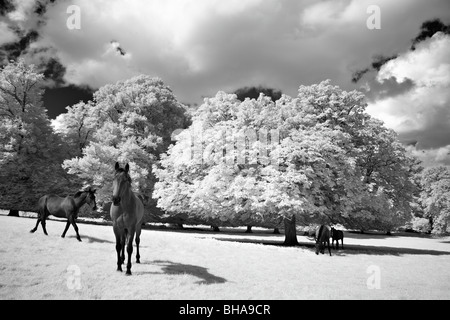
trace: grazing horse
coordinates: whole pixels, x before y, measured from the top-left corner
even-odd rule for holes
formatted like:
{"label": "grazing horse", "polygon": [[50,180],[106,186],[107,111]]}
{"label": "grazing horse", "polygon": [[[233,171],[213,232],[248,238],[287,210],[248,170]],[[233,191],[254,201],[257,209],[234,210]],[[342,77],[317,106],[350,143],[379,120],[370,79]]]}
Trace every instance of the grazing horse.
{"label": "grazing horse", "polygon": [[78,228],[76,224],[76,220],[78,217],[79,210],[84,204],[93,205],[93,211],[97,210],[95,195],[96,190],[89,187],[87,190],[77,192],[74,196],[68,196],[64,198],[54,195],[46,195],[40,198],[38,205],[38,219],[35,228],[30,231],[32,233],[36,233],[39,223],[42,223],[42,227],[45,235],[48,235],[46,228],[46,219],[51,215],[60,218],[67,218],[68,220],[64,231],[61,237],[64,238],[71,223],[76,232],[76,239],[81,242],[81,239],[78,232]]}
{"label": "grazing horse", "polygon": [[325,225],[321,225],[316,231],[316,238],[315,236],[316,243],[315,248],[316,246],[316,255],[320,253],[324,254],[325,248],[325,244],[328,244],[328,248],[330,256],[331,256],[330,242],[330,227]]}
{"label": "grazing horse", "polygon": [[133,241],[136,234],[136,244],[137,250],[136,259],[136,263],[140,263],[139,245],[140,241],[141,227],[144,215],[144,207],[142,202],[138,196],[131,190],[131,179],[129,173],[130,168],[128,163],[124,169],[120,167],[119,163],[115,164],[115,174],[113,182],[113,194],[112,199],[113,203],[110,210],[110,215],[113,222],[113,228],[116,239],[117,263],[117,271],[122,272],[122,265],[125,260],[125,245],[127,245],[128,258],[126,275],[131,275],[131,258],[133,250]]}
{"label": "grazing horse", "polygon": [[344,232],[340,230],[336,230],[336,229],[332,227],[331,230],[332,246],[334,249],[334,241],[336,241],[336,248],[338,251],[339,247],[339,240],[341,240],[342,245],[342,249],[344,249],[343,241],[344,237]]}

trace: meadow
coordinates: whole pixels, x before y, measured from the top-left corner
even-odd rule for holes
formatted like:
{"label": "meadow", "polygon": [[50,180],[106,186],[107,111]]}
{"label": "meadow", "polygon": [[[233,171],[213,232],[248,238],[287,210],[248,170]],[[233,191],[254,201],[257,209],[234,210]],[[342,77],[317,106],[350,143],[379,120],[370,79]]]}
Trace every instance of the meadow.
{"label": "meadow", "polygon": [[116,258],[114,234],[111,226],[78,223],[82,242],[76,240],[74,231],[70,228],[65,240],[60,237],[65,225],[63,221],[52,220],[47,223],[48,236],[44,235],[41,228],[34,234],[28,233],[35,225],[35,219],[6,217],[3,213],[0,218],[0,299],[183,299],[188,300],[231,299],[236,300],[259,299],[264,300],[307,299],[450,299],[450,237],[435,238],[426,236],[401,234],[387,235],[345,233],[344,250],[332,251],[333,256],[315,254],[313,241],[299,234],[300,247],[282,247],[284,235],[273,235],[270,230],[256,229],[253,234],[245,234],[243,229],[223,229],[218,234],[206,228],[188,228],[184,230],[173,230],[154,227],[141,231],[141,264],[136,264],[133,256],[132,277],[116,271]]}

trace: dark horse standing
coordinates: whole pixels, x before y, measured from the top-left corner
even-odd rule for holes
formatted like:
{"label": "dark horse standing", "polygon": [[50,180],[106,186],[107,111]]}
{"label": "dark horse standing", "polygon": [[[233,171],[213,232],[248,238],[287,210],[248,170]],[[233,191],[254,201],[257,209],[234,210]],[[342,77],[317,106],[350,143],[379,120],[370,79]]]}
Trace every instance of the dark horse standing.
{"label": "dark horse standing", "polygon": [[93,211],[97,210],[95,195],[96,190],[94,190],[89,187],[87,190],[77,192],[74,196],[68,196],[64,198],[54,195],[46,195],[40,198],[38,205],[38,219],[35,228],[30,231],[32,233],[36,232],[39,224],[42,223],[42,227],[45,235],[48,235],[46,228],[46,219],[51,215],[60,218],[67,218],[68,220],[64,231],[61,237],[64,238],[71,223],[76,231],[77,240],[81,241],[76,223],[79,209],[86,203],[89,205],[93,204]]}
{"label": "dark horse standing", "polygon": [[334,241],[336,241],[336,248],[338,251],[339,247],[339,240],[341,240],[342,245],[342,249],[344,249],[343,241],[344,237],[344,232],[340,230],[337,230],[333,228],[331,228],[332,245],[334,249]]}
{"label": "dark horse standing", "polygon": [[115,164],[115,176],[113,182],[113,195],[112,199],[113,203],[110,210],[110,215],[113,222],[113,228],[116,239],[117,263],[117,271],[122,272],[122,265],[125,260],[125,245],[127,245],[128,261],[126,274],[131,276],[131,258],[133,250],[133,240],[136,235],[136,244],[137,250],[136,259],[136,263],[140,263],[139,245],[140,241],[141,227],[144,215],[144,207],[142,202],[136,194],[131,189],[131,179],[129,173],[130,166],[127,164],[124,169],[120,167],[119,163]]}
{"label": "dark horse standing", "polygon": [[330,231],[331,233],[330,227],[325,225],[321,225],[316,231],[316,238],[315,236],[316,243],[315,248],[316,246],[316,255],[320,253],[324,254],[325,248],[325,246],[327,243],[330,256],[331,256],[330,241]]}

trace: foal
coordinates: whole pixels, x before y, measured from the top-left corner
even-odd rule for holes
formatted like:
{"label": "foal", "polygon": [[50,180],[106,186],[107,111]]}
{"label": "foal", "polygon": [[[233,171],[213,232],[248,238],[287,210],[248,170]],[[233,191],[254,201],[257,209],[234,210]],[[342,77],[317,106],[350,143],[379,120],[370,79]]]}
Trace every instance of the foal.
{"label": "foal", "polygon": [[344,232],[340,230],[337,230],[332,227],[331,229],[332,245],[333,249],[334,247],[334,243],[336,240],[336,248],[338,251],[339,247],[339,240],[341,240],[342,248],[343,250],[344,248],[343,242],[344,236]]}

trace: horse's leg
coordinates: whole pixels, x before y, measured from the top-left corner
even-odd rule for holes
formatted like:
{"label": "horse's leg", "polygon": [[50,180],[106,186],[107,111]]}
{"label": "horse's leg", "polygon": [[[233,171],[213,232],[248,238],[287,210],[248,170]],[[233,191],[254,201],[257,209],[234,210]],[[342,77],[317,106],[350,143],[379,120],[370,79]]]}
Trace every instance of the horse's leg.
{"label": "horse's leg", "polygon": [[331,257],[331,253],[330,242],[328,238],[327,242],[329,253]]}
{"label": "horse's leg", "polygon": [[128,258],[126,275],[131,275],[131,268],[132,266],[131,259],[133,251],[133,243],[135,235],[135,231],[134,228],[130,228],[130,229],[128,232],[127,246],[127,250]]}
{"label": "horse's leg", "polygon": [[122,243],[121,245],[122,238],[123,238],[119,229],[115,224],[113,228],[116,239],[116,243],[117,261],[117,271],[123,272],[122,271],[122,262],[121,255]]}
{"label": "horse's leg", "polygon": [[41,223],[43,230],[44,234],[48,236],[48,234],[46,228],[46,220],[47,216],[45,214],[43,218],[41,218]]}
{"label": "horse's leg", "polygon": [[344,249],[343,238],[341,240],[342,246],[341,244],[342,249]]}
{"label": "horse's leg", "polygon": [[75,219],[73,215],[70,215],[69,218],[69,220],[73,227],[76,233],[76,237],[79,242],[81,242],[82,241],[79,234],[77,225],[76,224]]}
{"label": "horse's leg", "polygon": [[126,229],[125,228],[121,238],[121,264],[124,264],[125,260],[125,248],[127,241],[127,236],[128,230]]}
{"label": "horse's leg", "polygon": [[37,231],[39,223],[41,222],[41,215],[39,212],[38,216],[37,223],[36,222],[35,228],[34,228],[29,232],[31,233],[35,233]]}
{"label": "horse's leg", "polygon": [[62,239],[63,237],[64,239],[69,228],[71,223],[69,219],[68,220],[66,224],[66,226],[62,235],[61,234]]}
{"label": "horse's leg", "polygon": [[136,234],[136,241],[135,239],[136,243],[137,250],[136,259],[136,263],[140,264],[140,255],[139,251],[140,239],[141,230],[140,225],[137,227]]}

